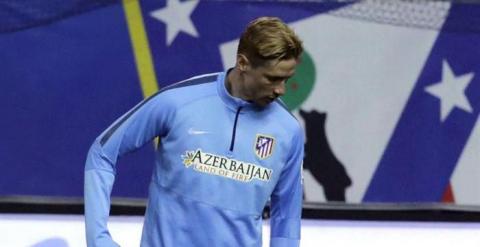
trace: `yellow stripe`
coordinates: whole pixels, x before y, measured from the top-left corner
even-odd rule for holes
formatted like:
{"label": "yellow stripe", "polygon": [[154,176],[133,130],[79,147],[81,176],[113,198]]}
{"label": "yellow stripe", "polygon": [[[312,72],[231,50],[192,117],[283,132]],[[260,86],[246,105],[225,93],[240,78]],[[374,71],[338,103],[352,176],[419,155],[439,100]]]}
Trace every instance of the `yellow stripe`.
{"label": "yellow stripe", "polygon": [[[123,5],[126,18],[131,41],[134,53],[136,65],[144,98],[146,98],[158,91],[158,85],[152,59],[149,45],[144,25],[139,0],[123,0]],[[159,141],[157,136],[154,141],[154,147],[157,148]]]}
{"label": "yellow stripe", "polygon": [[127,23],[135,58],[137,70],[139,75],[140,82],[144,98],[146,98],[158,91],[158,86],[155,72],[152,60],[151,53],[145,29],[139,1],[137,0],[123,0],[123,5],[126,17]]}

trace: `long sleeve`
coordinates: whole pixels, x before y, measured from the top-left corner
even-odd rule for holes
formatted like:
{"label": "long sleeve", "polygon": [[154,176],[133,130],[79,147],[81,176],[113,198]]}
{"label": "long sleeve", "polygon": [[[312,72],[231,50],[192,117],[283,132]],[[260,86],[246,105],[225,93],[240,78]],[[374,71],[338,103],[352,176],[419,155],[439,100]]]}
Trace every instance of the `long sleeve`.
{"label": "long sleeve", "polygon": [[119,157],[126,153],[136,150],[157,136],[163,137],[169,130],[169,123],[173,117],[174,113],[171,101],[163,97],[164,94],[157,94],[141,102],[131,110],[125,114],[116,121],[95,140],[88,153],[85,167],[84,188],[85,219],[87,246],[118,246],[111,238],[107,227],[107,223],[110,209],[110,196],[115,178],[115,165]]}
{"label": "long sleeve", "polygon": [[271,232],[270,247],[290,247],[299,246],[300,238],[300,226],[302,206],[302,196],[303,192],[302,183],[302,166],[304,151],[303,131],[299,128],[294,137],[292,143],[292,148],[287,163],[280,176],[279,181],[274,190],[271,197]]}

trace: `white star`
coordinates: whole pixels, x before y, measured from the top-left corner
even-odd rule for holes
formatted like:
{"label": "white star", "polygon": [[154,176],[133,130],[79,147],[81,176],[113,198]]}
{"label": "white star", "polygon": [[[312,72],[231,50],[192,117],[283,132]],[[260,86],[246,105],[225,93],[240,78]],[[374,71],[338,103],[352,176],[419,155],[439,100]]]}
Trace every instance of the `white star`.
{"label": "white star", "polygon": [[165,23],[167,30],[167,45],[170,46],[173,41],[176,37],[180,31],[182,31],[195,37],[198,37],[199,35],[197,31],[190,18],[191,14],[199,2],[196,0],[190,1],[180,2],[180,0],[167,0],[167,4],[165,8],[159,9],[151,12],[150,15],[155,18]]}
{"label": "white star", "polygon": [[447,62],[443,60],[442,73],[442,81],[433,85],[428,86],[425,90],[429,93],[435,96],[440,99],[441,103],[441,121],[445,120],[453,109],[455,106],[467,112],[472,112],[473,110],[470,104],[468,99],[465,94],[465,90],[468,86],[472,79],[475,73],[470,73],[466,74],[456,77]]}

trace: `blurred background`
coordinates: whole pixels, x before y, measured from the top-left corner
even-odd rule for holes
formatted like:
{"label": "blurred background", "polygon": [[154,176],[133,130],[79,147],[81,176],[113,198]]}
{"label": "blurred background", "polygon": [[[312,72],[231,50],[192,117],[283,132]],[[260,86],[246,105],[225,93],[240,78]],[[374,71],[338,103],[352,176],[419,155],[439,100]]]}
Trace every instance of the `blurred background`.
{"label": "blurred background", "polygon": [[[289,82],[284,102],[305,128],[304,192],[306,231],[312,242],[304,242],[302,246],[317,246],[337,235],[324,229],[340,230],[339,236],[360,234],[368,242],[368,235],[351,230],[373,229],[371,246],[400,246],[393,235],[379,242],[377,231],[392,229],[395,236],[405,237],[401,229],[411,229],[413,222],[437,222],[436,224],[414,225],[414,229],[432,230],[432,235],[418,235],[443,246],[459,245],[453,239],[467,239],[465,246],[480,246],[480,14],[480,5],[475,1],[414,1],[228,0],[183,1],[179,0],[0,0],[0,228],[9,234],[0,233],[0,241],[10,246],[83,246],[83,173],[86,154],[93,140],[116,119],[143,99],[169,84],[200,74],[222,71],[234,65],[238,38],[249,21],[260,16],[278,16],[290,25],[304,41],[305,52],[296,74]],[[133,245],[140,238],[141,221],[153,166],[153,143],[120,159],[113,193],[112,212],[115,228],[130,223]],[[14,233],[31,226],[31,232],[42,232],[31,222],[61,224],[35,237],[18,239]],[[51,234],[65,228],[76,229],[72,240],[68,234]],[[419,241],[407,245],[430,246],[433,242]],[[455,235],[442,234],[442,229]],[[367,222],[383,222],[372,226]],[[398,227],[399,222],[411,222]]]}

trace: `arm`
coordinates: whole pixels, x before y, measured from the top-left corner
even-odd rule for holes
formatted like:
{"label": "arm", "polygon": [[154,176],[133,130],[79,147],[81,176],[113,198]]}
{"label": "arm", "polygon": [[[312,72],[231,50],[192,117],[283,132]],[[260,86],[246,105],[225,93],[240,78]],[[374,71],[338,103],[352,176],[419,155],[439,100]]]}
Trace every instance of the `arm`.
{"label": "arm", "polygon": [[300,238],[300,224],[301,216],[303,191],[302,186],[302,166],[304,150],[303,132],[299,128],[292,141],[292,149],[286,164],[280,176],[279,181],[274,190],[271,197],[271,232],[270,247],[292,247],[299,246]]}
{"label": "arm", "polygon": [[85,217],[87,246],[119,246],[112,239],[108,230],[107,224],[110,208],[110,196],[115,177],[115,168],[117,159],[124,154],[139,148],[157,136],[164,136],[168,131],[168,123],[171,119],[173,115],[173,111],[166,100],[162,98],[162,95],[157,95],[143,101],[115,122],[95,140],[88,153],[85,169],[84,185]]}

